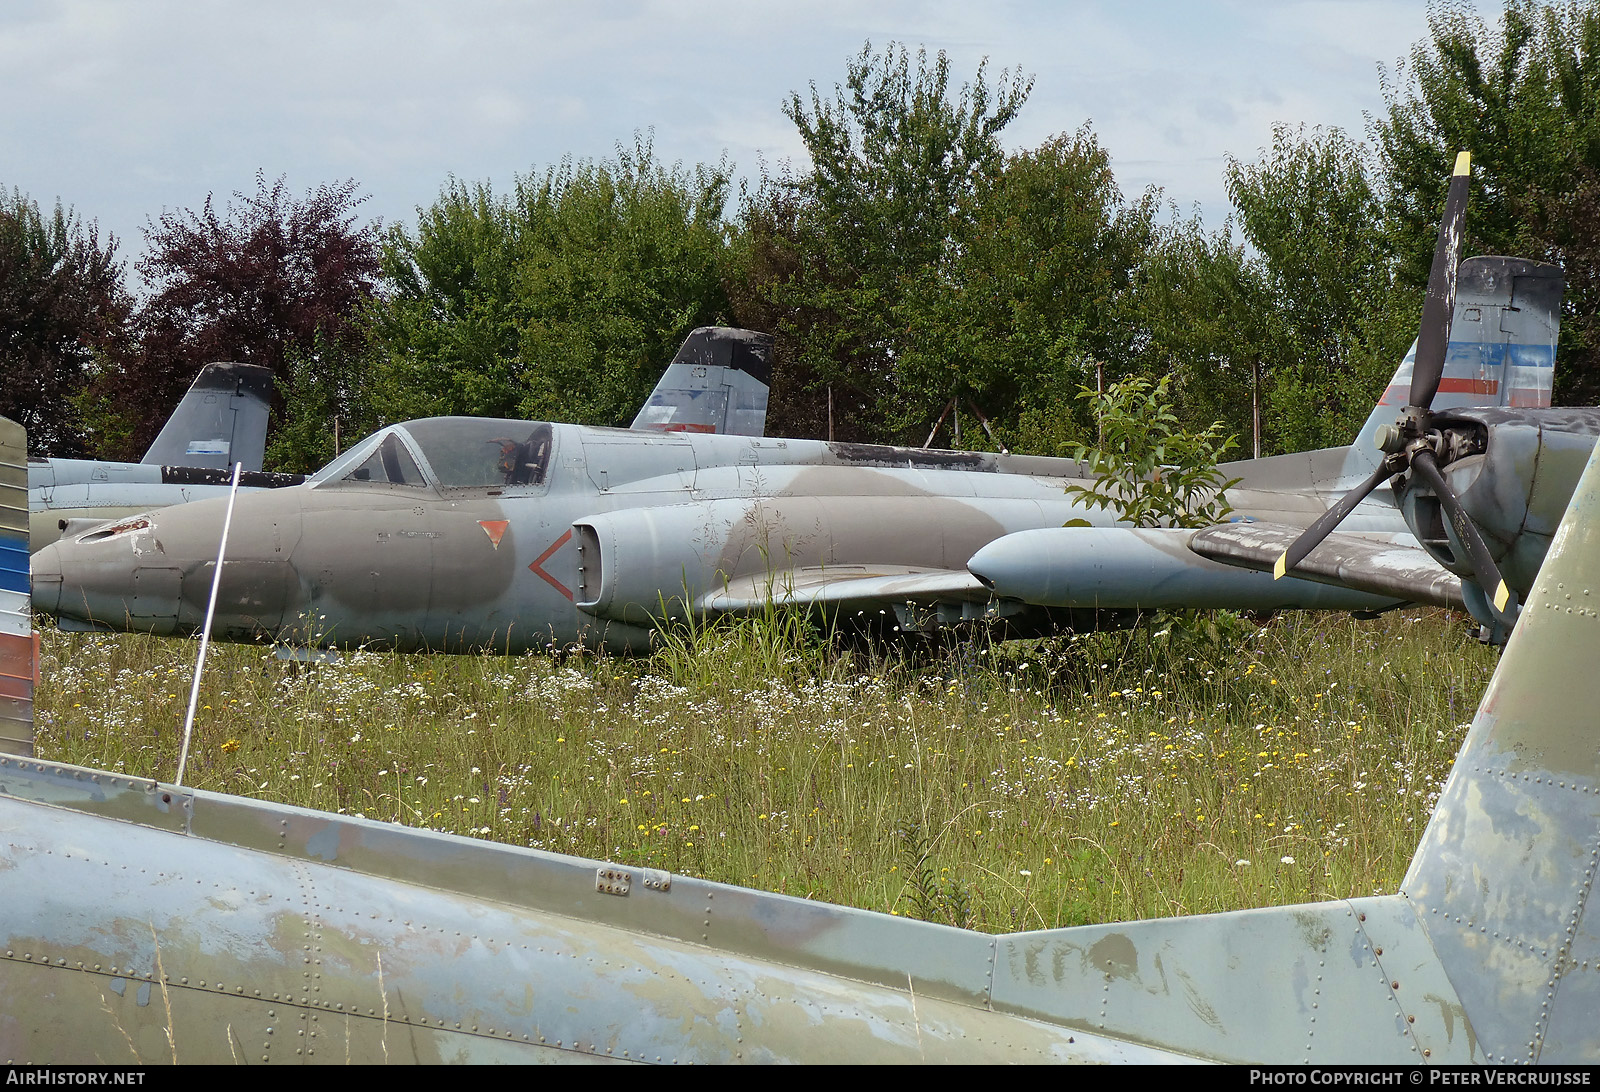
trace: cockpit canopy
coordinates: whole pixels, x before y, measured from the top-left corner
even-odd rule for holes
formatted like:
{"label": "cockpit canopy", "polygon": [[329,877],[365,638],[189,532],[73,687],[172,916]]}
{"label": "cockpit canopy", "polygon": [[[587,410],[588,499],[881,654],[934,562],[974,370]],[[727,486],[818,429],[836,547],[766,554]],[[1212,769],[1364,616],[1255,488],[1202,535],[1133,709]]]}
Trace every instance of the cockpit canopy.
{"label": "cockpit canopy", "polygon": [[390,426],[360,442],[310,478],[314,486],[345,484],[375,484],[444,490],[543,486],[549,469],[555,431],[549,423],[466,417],[436,417]]}

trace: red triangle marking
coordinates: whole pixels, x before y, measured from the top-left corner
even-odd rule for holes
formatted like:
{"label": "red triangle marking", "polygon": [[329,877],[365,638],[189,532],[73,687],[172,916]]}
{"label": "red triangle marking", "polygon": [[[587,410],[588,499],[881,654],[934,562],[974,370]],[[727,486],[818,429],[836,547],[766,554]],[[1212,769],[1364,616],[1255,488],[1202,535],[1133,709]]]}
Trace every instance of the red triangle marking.
{"label": "red triangle marking", "polygon": [[479,520],[479,525],[484,529],[495,549],[497,550],[503,536],[510,523],[506,520]]}

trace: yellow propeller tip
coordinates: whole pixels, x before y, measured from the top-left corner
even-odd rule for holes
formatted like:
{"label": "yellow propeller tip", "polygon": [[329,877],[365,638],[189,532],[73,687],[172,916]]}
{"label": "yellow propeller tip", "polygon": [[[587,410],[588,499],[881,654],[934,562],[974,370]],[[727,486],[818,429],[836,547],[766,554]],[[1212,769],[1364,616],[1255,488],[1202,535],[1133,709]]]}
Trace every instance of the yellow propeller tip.
{"label": "yellow propeller tip", "polygon": [[1468,151],[1460,151],[1456,159],[1453,175],[1458,176],[1470,174],[1470,167],[1471,153]]}
{"label": "yellow propeller tip", "polygon": [[1499,584],[1496,591],[1493,602],[1497,611],[1504,611],[1509,598],[1509,590],[1503,579]]}
{"label": "yellow propeller tip", "polygon": [[1286,568],[1287,551],[1279,556],[1273,570],[1274,580],[1279,579],[1286,575]]}

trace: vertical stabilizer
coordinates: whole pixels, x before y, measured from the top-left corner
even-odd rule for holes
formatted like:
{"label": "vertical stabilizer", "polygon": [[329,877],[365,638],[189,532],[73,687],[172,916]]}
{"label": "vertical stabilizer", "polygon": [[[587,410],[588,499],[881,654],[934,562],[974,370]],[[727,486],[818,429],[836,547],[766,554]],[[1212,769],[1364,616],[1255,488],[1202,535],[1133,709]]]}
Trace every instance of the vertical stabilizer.
{"label": "vertical stabilizer", "polygon": [[763,436],[767,408],[773,339],[770,335],[734,328],[708,327],[692,330],[630,427],[636,430]]}
{"label": "vertical stabilizer", "polygon": [[1600,679],[1594,668],[1600,648],[1600,457],[1591,456],[1402,886],[1463,1003],[1480,1047],[1490,1063],[1600,1057],[1600,916],[1587,918],[1600,861]]}
{"label": "vertical stabilizer", "polygon": [[222,469],[228,469],[238,461],[248,472],[262,469],[268,418],[274,387],[272,370],[261,366],[228,362],[216,362],[205,365],[141,461],[146,464]]}
{"label": "vertical stabilizer", "polygon": [[[1435,411],[1473,407],[1545,407],[1550,406],[1564,282],[1561,266],[1512,257],[1476,256],[1460,262],[1456,297],[1443,375],[1431,408]],[[1408,400],[1416,353],[1414,342],[1352,446],[1358,461],[1369,473],[1377,468],[1381,455],[1374,442],[1378,427],[1395,423]]]}
{"label": "vertical stabilizer", "polygon": [[37,639],[32,630],[32,613],[29,598],[29,568],[26,433],[21,425],[0,417],[0,752],[30,756],[33,752],[33,696],[37,673]]}

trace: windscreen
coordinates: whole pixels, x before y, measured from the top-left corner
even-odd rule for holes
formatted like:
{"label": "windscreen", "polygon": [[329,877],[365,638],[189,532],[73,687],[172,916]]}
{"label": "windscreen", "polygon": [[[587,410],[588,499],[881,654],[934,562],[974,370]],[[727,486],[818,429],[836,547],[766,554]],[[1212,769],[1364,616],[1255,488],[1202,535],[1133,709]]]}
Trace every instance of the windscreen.
{"label": "windscreen", "polygon": [[552,451],[553,431],[550,424],[499,419],[448,417],[412,421],[403,426],[415,441],[442,488],[497,487],[544,484]]}

